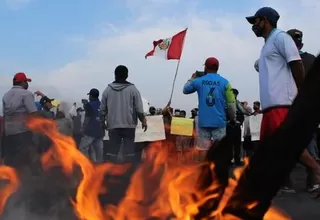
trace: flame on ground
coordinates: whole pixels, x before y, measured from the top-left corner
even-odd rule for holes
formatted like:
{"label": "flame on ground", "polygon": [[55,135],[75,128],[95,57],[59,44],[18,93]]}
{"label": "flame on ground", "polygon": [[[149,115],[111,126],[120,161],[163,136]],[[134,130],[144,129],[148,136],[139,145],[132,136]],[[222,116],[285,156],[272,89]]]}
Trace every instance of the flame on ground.
{"label": "flame on ground", "polygon": [[[123,199],[117,206],[111,205],[104,207],[100,204],[99,195],[106,193],[108,189],[103,182],[106,174],[119,175],[123,175],[128,169],[129,165],[116,165],[107,163],[98,165],[92,163],[79,151],[78,151],[72,138],[63,135],[59,133],[53,121],[35,118],[27,124],[33,131],[40,132],[48,136],[53,141],[53,145],[41,158],[42,165],[45,170],[53,166],[61,166],[66,175],[71,176],[75,171],[74,167],[79,167],[82,173],[80,182],[78,186],[75,201],[71,201],[74,206],[74,210],[80,220],[137,220],[153,218],[158,219],[166,219],[191,220],[199,211],[199,207],[209,200],[218,196],[217,194],[210,194],[206,192],[211,192],[219,186],[215,181],[206,191],[201,191],[196,188],[196,181],[199,177],[201,168],[204,164],[182,164],[169,158],[167,149],[159,142],[154,143],[149,149],[148,156],[144,162],[140,165],[133,175],[129,186]],[[224,193],[217,210],[207,217],[207,219],[228,220],[238,220],[233,216],[222,216],[221,212],[226,205],[236,186],[239,178],[244,168],[235,169],[235,179],[230,178],[229,184]],[[8,179],[10,183],[0,191],[0,210],[1,212],[8,198],[18,187],[18,178],[14,170],[10,167],[0,166],[0,178],[4,179]],[[265,220],[285,220],[291,218],[274,208],[270,208],[265,216]],[[253,208],[256,204],[248,204],[248,209]]]}

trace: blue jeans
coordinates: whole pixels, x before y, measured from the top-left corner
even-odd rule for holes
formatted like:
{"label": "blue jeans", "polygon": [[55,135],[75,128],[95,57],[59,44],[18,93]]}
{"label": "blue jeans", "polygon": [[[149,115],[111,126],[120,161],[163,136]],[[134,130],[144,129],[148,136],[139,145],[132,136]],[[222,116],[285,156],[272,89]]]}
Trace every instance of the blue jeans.
{"label": "blue jeans", "polygon": [[117,128],[115,129],[111,129],[108,131],[109,135],[109,144],[106,148],[106,157],[107,161],[114,162],[119,162],[118,156],[121,149],[122,149],[123,158],[123,162],[130,162],[128,163],[137,162],[138,159],[136,154],[135,137],[135,129],[133,128]]}
{"label": "blue jeans", "polygon": [[[86,135],[82,137],[79,148],[81,152],[89,158],[98,163],[104,162],[103,161],[103,138],[98,138],[87,136]],[[89,154],[89,150],[91,151]]]}

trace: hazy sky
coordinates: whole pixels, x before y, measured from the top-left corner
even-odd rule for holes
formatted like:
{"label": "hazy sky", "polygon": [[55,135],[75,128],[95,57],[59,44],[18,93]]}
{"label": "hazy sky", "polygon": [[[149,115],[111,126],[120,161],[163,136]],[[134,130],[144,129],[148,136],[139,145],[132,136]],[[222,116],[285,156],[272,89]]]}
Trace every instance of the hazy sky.
{"label": "hazy sky", "polygon": [[32,77],[32,90],[41,89],[50,96],[71,101],[85,98],[90,88],[95,87],[102,91],[114,78],[113,69],[120,64],[127,65],[129,69],[129,80],[137,86],[143,96],[157,107],[163,107],[168,100],[176,66],[176,61],[168,61],[154,56],[145,61],[144,56],[152,47],[152,41],[171,36],[189,26],[172,104],[173,107],[189,110],[197,105],[196,95],[182,95],[182,86],[195,70],[202,70],[204,61],[208,56],[216,56],[220,61],[220,74],[226,77],[240,92],[240,99],[251,102],[258,99],[258,76],[253,67],[255,61],[258,57],[263,40],[255,37],[244,17],[255,13],[258,8],[264,6],[274,7],[281,15],[279,27],[283,29],[296,28],[303,30],[304,35],[305,50],[314,53],[319,53],[319,39],[320,28],[318,15],[320,10],[320,0],[235,0],[231,1],[219,0],[0,0],[0,91],[1,95],[10,88],[13,74],[19,71],[24,71]]}

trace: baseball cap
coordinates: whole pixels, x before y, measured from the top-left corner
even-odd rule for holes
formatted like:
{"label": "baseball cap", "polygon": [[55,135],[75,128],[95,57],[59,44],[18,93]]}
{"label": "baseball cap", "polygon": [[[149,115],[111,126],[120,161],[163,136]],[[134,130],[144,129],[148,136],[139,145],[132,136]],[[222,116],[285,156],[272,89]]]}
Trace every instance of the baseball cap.
{"label": "baseball cap", "polygon": [[99,97],[99,90],[95,88],[92,88],[87,95],[90,95],[95,97]]}
{"label": "baseball cap", "polygon": [[279,20],[280,16],[276,10],[270,7],[262,7],[254,14],[256,15],[246,17],[247,21],[251,24],[254,24],[256,19],[257,18],[265,18],[270,22],[275,23]]}
{"label": "baseball cap", "polygon": [[32,80],[26,76],[26,74],[22,72],[19,72],[15,74],[13,80],[15,82],[31,82]]}
{"label": "baseball cap", "polygon": [[41,102],[39,103],[43,106],[47,103],[51,103],[51,102],[55,100],[53,99],[51,99],[46,96],[44,97],[42,97],[39,102]]}
{"label": "baseball cap", "polygon": [[302,40],[303,34],[303,32],[297,29],[291,29],[286,32],[293,38],[300,40]]}
{"label": "baseball cap", "polygon": [[204,66],[209,69],[214,69],[219,67],[219,61],[214,57],[210,57],[206,59]]}
{"label": "baseball cap", "polygon": [[238,95],[239,93],[239,91],[237,89],[233,88],[232,89],[232,90],[234,94],[234,95]]}

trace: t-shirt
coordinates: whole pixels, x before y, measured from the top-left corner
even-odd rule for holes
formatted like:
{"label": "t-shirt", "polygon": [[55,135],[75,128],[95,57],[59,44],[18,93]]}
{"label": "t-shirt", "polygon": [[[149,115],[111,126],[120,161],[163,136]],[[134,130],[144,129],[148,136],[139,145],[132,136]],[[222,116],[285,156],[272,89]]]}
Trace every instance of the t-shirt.
{"label": "t-shirt", "polygon": [[306,75],[307,73],[308,75],[308,73],[310,70],[316,58],[314,55],[306,52],[300,52],[300,54],[304,67]]}
{"label": "t-shirt", "polygon": [[29,129],[26,125],[25,122],[28,117],[31,113],[37,112],[37,108],[35,103],[34,96],[32,92],[25,89],[20,86],[13,86],[8,92],[4,94],[2,101],[3,101],[4,127],[4,131],[5,135],[14,135],[29,131]]}
{"label": "t-shirt", "polygon": [[259,76],[260,94],[260,98],[262,110],[272,107],[280,106],[291,105],[293,101],[297,94],[297,88],[290,68],[289,63],[293,61],[301,60],[298,49],[291,36],[290,36],[285,32],[278,29],[274,29],[270,34],[261,50],[259,61]]}
{"label": "t-shirt", "polygon": [[221,76],[217,73],[209,73],[205,75],[192,80],[186,83],[183,90],[183,94],[190,94],[196,92],[198,93],[198,123],[199,127],[213,128],[217,128],[226,127],[226,113],[225,109],[228,103],[235,103],[235,98],[233,93],[232,88],[228,80]]}

